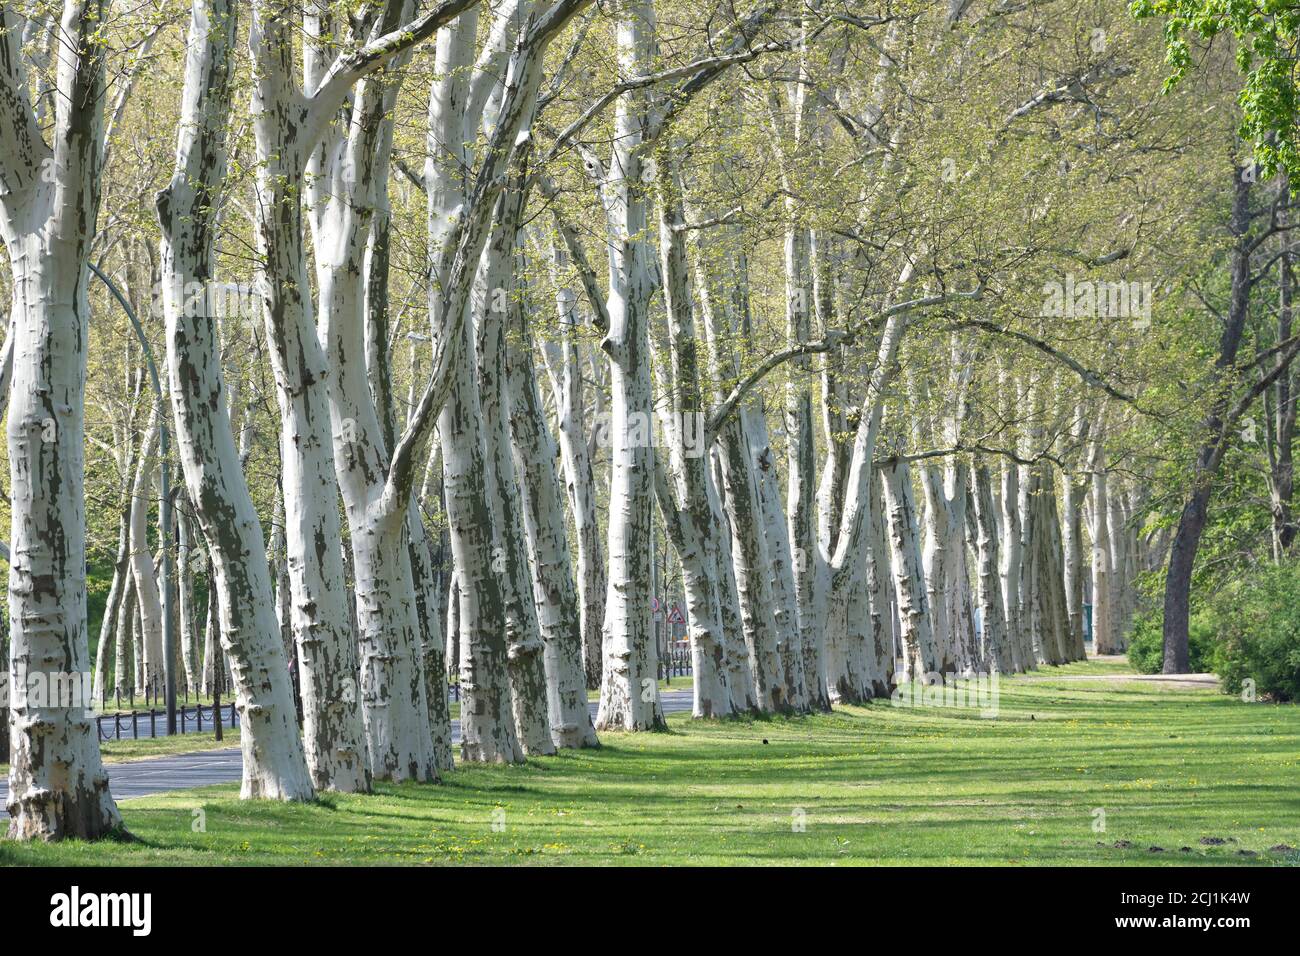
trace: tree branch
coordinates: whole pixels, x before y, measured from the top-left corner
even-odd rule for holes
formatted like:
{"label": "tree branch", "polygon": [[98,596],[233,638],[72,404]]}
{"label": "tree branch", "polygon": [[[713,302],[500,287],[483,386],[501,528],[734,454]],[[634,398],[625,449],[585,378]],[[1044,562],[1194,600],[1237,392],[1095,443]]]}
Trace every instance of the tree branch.
{"label": "tree branch", "polygon": [[326,72],[316,90],[307,97],[308,111],[306,126],[308,143],[315,143],[322,126],[341,106],[349,92],[360,79],[380,69],[398,55],[432,36],[442,27],[474,5],[479,0],[445,0],[407,25],[376,38],[356,50],[340,55]]}

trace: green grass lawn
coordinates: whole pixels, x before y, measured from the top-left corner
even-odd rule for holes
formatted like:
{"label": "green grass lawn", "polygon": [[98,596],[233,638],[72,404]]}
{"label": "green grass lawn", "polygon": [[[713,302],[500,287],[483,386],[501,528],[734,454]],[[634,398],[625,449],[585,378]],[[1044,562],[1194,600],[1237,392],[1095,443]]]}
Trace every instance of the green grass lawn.
{"label": "green grass lawn", "polygon": [[1037,673],[1061,680],[1005,679],[995,719],[964,708],[897,708],[884,701],[813,717],[707,723],[671,715],[668,734],[604,735],[604,748],[532,760],[525,767],[461,767],[440,786],[381,785],[373,797],[327,796],[314,805],[241,803],[234,784],[123,802],[123,817],[140,842],[35,846],[0,843],[0,864],[507,864],[511,863],[632,864],[1300,864],[1300,843],[1300,707],[1245,703],[1210,690],[1186,690],[1122,681],[1069,681],[1071,675],[1124,672],[1120,666],[1090,663]]}

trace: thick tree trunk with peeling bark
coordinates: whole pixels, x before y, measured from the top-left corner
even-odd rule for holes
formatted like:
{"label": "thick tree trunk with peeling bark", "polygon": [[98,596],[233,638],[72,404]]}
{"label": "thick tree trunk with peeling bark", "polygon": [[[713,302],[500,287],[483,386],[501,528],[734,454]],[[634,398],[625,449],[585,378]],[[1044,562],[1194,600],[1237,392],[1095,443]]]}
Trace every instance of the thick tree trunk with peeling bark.
{"label": "thick tree trunk with peeling bark", "polygon": [[440,773],[453,769],[447,658],[445,649],[436,571],[433,560],[432,541],[428,535],[419,509],[413,499],[409,509],[407,528],[411,574],[415,590],[415,602],[420,631],[420,651],[422,658],[422,671],[425,683],[432,751],[435,769]]}
{"label": "thick tree trunk with peeling bark", "polygon": [[953,528],[958,519],[952,503],[945,494],[941,470],[924,464],[919,470],[924,500],[924,542],[922,555],[928,606],[930,610],[938,672],[949,674],[958,671],[958,635],[949,591],[956,577],[954,542],[958,540]]}
{"label": "thick tree trunk with peeling bark", "polygon": [[577,579],[582,654],[587,689],[599,689],[601,678],[602,637],[606,581],[604,557],[596,511],[596,489],[587,441],[579,344],[574,335],[577,320],[576,299],[571,289],[557,282],[556,299],[560,340],[548,339],[542,346],[556,410],[558,441],[564,469],[566,490],[575,528]]}
{"label": "thick tree trunk with peeling bark", "polygon": [[[816,478],[815,445],[813,435],[812,394],[806,357],[792,361],[793,368],[786,392],[785,418],[787,445],[787,501],[790,545],[793,562],[797,623],[791,634],[792,640],[781,645],[789,705],[799,709],[805,707],[803,644],[817,641],[814,631],[819,625],[815,596],[821,553],[817,547],[815,506]],[[809,257],[810,235],[806,228],[791,226],[786,229],[784,252],[786,283],[787,345],[806,343],[811,336],[812,277]],[[835,678],[828,673],[828,684],[834,688]],[[859,647],[854,643],[847,653],[855,654]]]}
{"label": "thick tree trunk with peeling bark", "polygon": [[883,494],[883,479],[877,469],[873,481],[874,487],[871,500],[870,537],[867,559],[867,583],[871,620],[871,638],[869,647],[873,657],[871,664],[873,697],[888,698],[895,684],[895,676],[897,672],[896,596],[891,564],[886,512]]}
{"label": "thick tree trunk with peeling bark", "polygon": [[[281,418],[281,454],[287,549],[295,639],[299,652],[304,708],[316,710],[312,725],[316,740],[308,743],[308,751],[332,755],[331,786],[341,790],[367,790],[371,764],[405,777],[415,765],[415,777],[428,778],[427,753],[403,754],[394,760],[388,751],[370,759],[362,719],[362,698],[376,687],[375,679],[359,678],[356,641],[351,624],[340,544],[342,537],[331,425],[329,369],[317,335],[305,253],[301,193],[311,142],[319,133],[310,128],[315,113],[291,79],[292,36],[298,31],[287,3],[255,3],[251,46],[258,65],[252,112],[259,164],[257,174],[257,243],[264,262],[267,338]],[[400,690],[386,685],[366,706],[372,712],[384,708],[383,696]],[[402,556],[396,545],[387,554]]]}
{"label": "thick tree trunk with peeling bark", "polygon": [[[723,491],[729,537],[722,545],[730,587],[734,588],[743,646],[729,656],[733,708],[738,711],[770,710],[773,688],[780,689],[786,678],[781,651],[782,643],[790,641],[797,626],[784,511],[776,484],[765,486],[772,465],[760,408],[748,401],[721,427],[717,442],[718,487]],[[694,266],[710,359],[715,381],[737,380],[741,370],[733,341],[738,332],[747,338],[751,330],[745,287],[748,283],[743,251],[730,247],[721,267],[710,269],[698,240],[694,242]],[[715,389],[714,402],[725,400],[725,389]],[[759,449],[755,449],[751,436],[762,436]]]}
{"label": "thick tree trunk with peeling bark", "polygon": [[[66,2],[59,29],[53,149],[47,146],[29,100],[16,10],[0,7],[0,175],[6,187],[0,198],[0,230],[10,258],[13,297],[10,326],[14,357],[7,423],[11,512],[9,598],[11,630],[9,674],[13,690],[10,707],[9,837],[17,839],[99,839],[122,825],[100,761],[98,738],[90,718],[90,664],[86,628],[84,450],[84,407],[89,310],[86,264],[98,209],[105,86],[103,48],[97,35],[107,11],[103,2]],[[68,686],[72,682],[72,695],[28,694],[28,687]]]}
{"label": "thick tree trunk with peeling bark", "polygon": [[977,599],[981,614],[980,655],[980,667],[1003,674],[1015,673],[1016,668],[1007,626],[1005,607],[999,572],[999,555],[1003,543],[999,540],[992,479],[988,465],[978,463],[971,471],[972,500],[977,531]]}
{"label": "thick tree trunk with peeling bark", "polygon": [[1021,605],[1022,540],[1019,507],[1019,468],[1010,461],[1003,463],[1001,479],[999,535],[999,572],[1006,623],[1007,640],[1014,672],[1022,672],[1034,665],[1023,653],[1025,623]]}
{"label": "thick tree trunk with peeling bark", "polygon": [[1117,652],[1121,653],[1127,648],[1127,634],[1130,621],[1128,595],[1133,591],[1129,553],[1129,531],[1125,517],[1123,486],[1110,488],[1106,520],[1111,553],[1109,582],[1110,588],[1109,600],[1112,632]]}
{"label": "thick tree trunk with peeling bark", "polygon": [[510,302],[511,323],[507,340],[506,366],[512,442],[523,507],[524,528],[527,535],[534,596],[545,654],[549,716],[555,746],[569,748],[596,746],[598,742],[588,711],[583,656],[582,619],[572,569],[560,482],[555,466],[556,447],[548,428],[533,370],[534,347],[526,309],[521,301]]}
{"label": "thick tree trunk with peeling bark", "polygon": [[[678,178],[666,150],[661,149],[657,157],[659,230],[665,311],[667,315],[670,376],[666,428],[669,437],[668,460],[656,462],[656,485],[665,525],[681,560],[693,664],[693,714],[697,717],[724,717],[733,714],[733,695],[729,687],[728,639],[723,631],[720,534],[725,530],[714,493],[707,449],[703,447],[704,399],[701,386],[700,361],[684,235],[685,219]],[[673,481],[663,473],[671,470]]]}
{"label": "thick tree trunk with peeling bark", "polygon": [[[328,195],[317,195],[311,218],[320,309],[318,323],[330,369],[328,402],[333,431],[333,467],[344,502],[353,564],[361,711],[371,774],[380,780],[437,780],[421,646],[416,590],[407,541],[407,508],[395,508],[385,497],[390,454],[374,395],[386,395],[382,380],[371,385],[366,347],[379,332],[370,326],[383,319],[367,308],[382,292],[365,286],[367,252],[376,222],[376,209],[386,201],[388,157],[396,84],[372,77],[361,80],[353,93],[348,126],[332,130],[313,156],[309,170]],[[388,3],[381,13],[362,18],[354,27],[361,41],[372,31],[380,35],[399,27],[406,4]],[[308,59],[308,83],[320,85],[315,58]],[[322,24],[312,20],[308,32],[320,32]]]}
{"label": "thick tree trunk with peeling bark", "polygon": [[[647,220],[643,181],[645,128],[649,121],[649,94],[641,88],[620,94],[616,107],[615,140],[606,192],[611,239],[608,311],[610,324],[602,346],[610,361],[611,408],[608,434],[611,445],[610,510],[608,520],[608,576],[602,682],[596,729],[647,730],[665,726],[657,689],[657,653],[651,627],[650,546],[653,502],[652,403],[648,325],[651,292],[650,253],[645,240]],[[625,75],[642,75],[652,71],[655,46],[655,14],[649,0],[628,0],[621,9],[617,33],[618,62]]]}
{"label": "thick tree trunk with peeling bark", "polygon": [[[208,294],[214,279],[215,212],[225,171],[224,149],[237,11],[229,0],[197,0],[193,5],[175,174],[157,201],[163,236],[162,265],[171,393],[182,470],[210,555],[209,600],[220,611],[220,640],[229,656],[242,727],[243,773],[242,796],[297,800],[311,799],[315,786],[332,786],[335,775],[321,771],[337,761],[358,767],[361,754],[322,751],[309,716],[307,755],[298,734],[295,708],[274,605],[274,595],[260,524],[241,468],[224,392],[213,300]],[[216,679],[221,677],[221,656],[214,646],[211,655]]]}
{"label": "thick tree trunk with peeling bark", "polygon": [[517,735],[527,755],[555,753],[550,724],[544,651],[535,604],[524,531],[516,517],[520,512],[519,490],[512,452],[506,401],[506,362],[505,329],[509,299],[519,292],[513,285],[513,260],[522,196],[513,189],[504,194],[498,206],[497,225],[483,255],[479,290],[474,302],[477,336],[477,378],[486,450],[488,494],[496,536],[494,554],[503,596],[508,647],[508,665]]}
{"label": "thick tree trunk with peeling bark", "polygon": [[906,462],[893,462],[883,467],[882,476],[888,517],[890,548],[901,630],[900,641],[907,677],[916,679],[939,670],[939,662],[934,642],[912,494],[910,469]]}
{"label": "thick tree trunk with peeling bark", "polygon": [[[889,315],[882,331],[852,445],[845,483],[845,496],[833,551],[820,567],[825,579],[817,586],[821,612],[827,624],[827,649],[842,640],[846,660],[864,662],[860,670],[846,671],[838,689],[842,699],[852,701],[869,699],[875,681],[889,682],[892,677],[867,671],[866,628],[838,616],[839,609],[847,606],[849,590],[861,581],[869,545],[875,449],[884,411],[884,396],[895,375],[898,350],[907,326],[907,309],[901,308]],[[921,635],[914,620],[902,633],[915,653],[933,653],[928,613],[921,613],[927,633]],[[906,528],[906,520],[896,533],[893,512],[903,487],[895,473],[892,490],[888,477],[885,484],[891,511],[891,541]],[[891,553],[895,576],[910,574],[910,568],[901,563],[914,557]],[[915,521],[907,487],[908,503],[899,502],[899,517]],[[910,280],[912,267],[906,266],[898,284],[904,289]],[[910,607],[914,613],[925,610],[913,596]],[[899,539],[905,546],[915,539],[905,536]],[[902,591],[899,595],[900,615],[904,614]]]}

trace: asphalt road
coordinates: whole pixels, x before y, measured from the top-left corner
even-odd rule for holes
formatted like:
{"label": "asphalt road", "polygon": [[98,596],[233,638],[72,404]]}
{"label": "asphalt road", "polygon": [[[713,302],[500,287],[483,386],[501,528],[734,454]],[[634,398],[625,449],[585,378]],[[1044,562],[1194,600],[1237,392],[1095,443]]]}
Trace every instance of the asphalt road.
{"label": "asphalt road", "polygon": [[[240,749],[236,746],[221,749],[161,757],[107,765],[111,792],[118,801],[164,792],[239,781],[242,770]],[[669,690],[661,694],[661,703],[665,713],[689,712],[692,707],[692,693],[687,690]],[[0,817],[7,817],[8,780],[0,777]],[[460,742],[460,730],[458,718],[451,721],[453,746]],[[589,706],[593,721],[598,707],[592,702]]]}

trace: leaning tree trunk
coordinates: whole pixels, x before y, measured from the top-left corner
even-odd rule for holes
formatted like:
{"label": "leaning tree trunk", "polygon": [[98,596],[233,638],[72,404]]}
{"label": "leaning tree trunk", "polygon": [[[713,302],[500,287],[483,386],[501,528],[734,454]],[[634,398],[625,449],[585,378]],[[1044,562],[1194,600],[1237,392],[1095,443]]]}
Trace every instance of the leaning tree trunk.
{"label": "leaning tree trunk", "polygon": [[[661,263],[665,311],[667,318],[671,399],[667,411],[665,432],[669,435],[669,465],[656,461],[656,488],[666,528],[680,558],[687,609],[693,667],[693,716],[698,717],[724,717],[733,714],[733,695],[729,687],[728,641],[723,631],[719,533],[725,530],[711,483],[712,475],[704,442],[704,406],[694,312],[683,233],[685,218],[678,178],[667,149],[661,148],[656,159]],[[663,471],[672,470],[675,480],[670,482]]]}
{"label": "leaning tree trunk", "polygon": [[[793,604],[793,579],[788,558],[788,536],[778,488],[770,489],[778,499],[769,510],[765,507],[764,472],[770,468],[770,449],[754,449],[750,433],[757,434],[762,412],[748,401],[721,426],[716,442],[717,488],[721,488],[729,535],[722,543],[728,589],[734,589],[743,647],[728,655],[733,708],[739,712],[771,709],[772,688],[779,688],[785,679],[781,646],[792,639],[797,622]],[[710,268],[698,239],[693,244],[699,299],[715,381],[715,403],[726,400],[726,384],[738,378],[741,370],[733,340],[750,332],[744,289],[747,282],[742,252],[729,248],[719,275]],[[829,706],[829,698],[822,692],[816,700]],[[816,674],[822,674],[819,655]]]}
{"label": "leaning tree trunk", "polygon": [[[209,602],[215,601],[220,615],[219,640],[229,656],[242,727],[243,772],[242,797],[293,800],[311,799],[315,786],[332,786],[340,775],[322,770],[337,765],[359,767],[363,755],[322,744],[314,711],[308,721],[308,760],[299,737],[291,687],[275,614],[274,594],[259,520],[241,468],[224,394],[216,319],[209,293],[214,277],[215,208],[225,170],[223,152],[237,15],[230,0],[196,0],[192,13],[175,174],[157,200],[162,233],[162,265],[171,393],[182,470],[210,555]],[[222,655],[215,645],[210,651],[215,685],[224,684]]]}
{"label": "leaning tree trunk", "polygon": [[[485,444],[471,333],[466,323],[449,322],[449,329],[435,324],[447,309],[439,283],[430,283],[430,315],[435,317],[434,334],[443,350],[451,350],[452,370],[449,395],[438,417],[437,433],[441,448],[445,509],[455,577],[448,604],[448,633],[458,664],[463,760],[482,762],[521,762],[525,755],[516,734],[509,684],[503,600],[494,562],[494,531],[485,478]],[[456,236],[455,224],[469,201],[461,170],[470,164],[466,143],[477,135],[466,116],[478,21],[478,9],[470,9],[438,36],[434,79],[429,102],[428,160],[425,171],[430,249],[436,263]]]}

